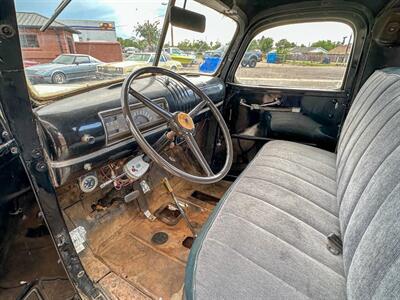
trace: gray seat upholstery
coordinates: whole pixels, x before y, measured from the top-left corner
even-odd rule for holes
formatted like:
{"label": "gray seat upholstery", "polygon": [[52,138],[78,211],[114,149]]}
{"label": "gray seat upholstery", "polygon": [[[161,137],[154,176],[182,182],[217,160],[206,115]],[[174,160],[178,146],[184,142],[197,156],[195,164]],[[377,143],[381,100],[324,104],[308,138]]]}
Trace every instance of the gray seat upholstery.
{"label": "gray seat upholstery", "polygon": [[[400,87],[400,73],[398,69],[389,68],[374,73],[359,92],[352,106],[343,128],[339,142],[337,155],[323,150],[290,142],[278,141],[271,142],[265,145],[220,202],[192,247],[186,272],[185,297],[191,299],[400,299]],[[331,233],[338,233],[343,241],[343,255],[333,255],[327,248],[327,236]]]}

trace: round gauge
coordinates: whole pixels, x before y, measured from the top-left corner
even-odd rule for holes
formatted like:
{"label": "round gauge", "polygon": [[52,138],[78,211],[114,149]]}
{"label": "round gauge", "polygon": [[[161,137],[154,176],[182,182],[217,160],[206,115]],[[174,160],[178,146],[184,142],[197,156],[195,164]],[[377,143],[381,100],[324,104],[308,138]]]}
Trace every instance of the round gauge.
{"label": "round gauge", "polygon": [[92,192],[97,186],[98,184],[98,180],[96,176],[94,175],[89,175],[82,177],[80,180],[80,187],[83,192],[86,193]]}
{"label": "round gauge", "polygon": [[150,122],[151,120],[151,116],[149,112],[145,109],[139,109],[134,111],[133,110],[132,116],[134,121],[137,126],[142,126]]}
{"label": "round gauge", "polygon": [[149,122],[150,121],[146,116],[142,115],[135,115],[133,119],[134,119],[135,124],[138,126],[143,125]]}

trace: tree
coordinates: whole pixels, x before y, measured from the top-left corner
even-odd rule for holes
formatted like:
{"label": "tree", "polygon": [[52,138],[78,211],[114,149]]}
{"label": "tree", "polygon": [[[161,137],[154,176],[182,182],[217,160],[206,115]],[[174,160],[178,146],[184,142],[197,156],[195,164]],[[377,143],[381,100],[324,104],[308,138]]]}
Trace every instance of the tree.
{"label": "tree", "polygon": [[264,53],[265,53],[269,52],[272,48],[274,43],[274,41],[273,39],[269,37],[265,38],[266,37],[262,36],[258,43],[259,47],[260,50]]}
{"label": "tree", "polygon": [[161,30],[159,28],[159,21],[151,22],[148,20],[142,24],[137,23],[137,24],[134,29],[134,32],[136,36],[137,37],[143,39],[139,41],[144,41],[146,42],[146,46],[150,51],[154,51],[156,48],[161,34]]}
{"label": "tree", "polygon": [[193,50],[193,45],[191,41],[187,39],[186,39],[182,41],[180,41],[177,45],[177,47],[182,50],[185,51]]}
{"label": "tree", "polygon": [[251,41],[248,47],[248,50],[252,51],[251,50],[259,49],[259,45],[258,40],[255,40],[255,39]]}
{"label": "tree", "polygon": [[286,56],[289,52],[290,49],[296,46],[296,44],[292,42],[290,42],[286,39],[282,39],[275,43],[275,45],[277,49],[277,53],[280,58],[280,61],[283,62],[286,60]]}
{"label": "tree", "polygon": [[334,42],[330,40],[320,40],[311,44],[312,47],[319,47],[323,48],[328,51],[331,50],[336,47],[341,43],[339,42]]}
{"label": "tree", "polygon": [[220,42],[216,41],[218,42],[212,43],[214,42],[210,42],[210,49],[215,50],[221,47],[222,46]]}
{"label": "tree", "polygon": [[292,48],[296,46],[296,44],[292,42],[290,42],[286,39],[283,39],[279,40],[279,41],[275,43],[276,48],[279,49],[288,49]]}

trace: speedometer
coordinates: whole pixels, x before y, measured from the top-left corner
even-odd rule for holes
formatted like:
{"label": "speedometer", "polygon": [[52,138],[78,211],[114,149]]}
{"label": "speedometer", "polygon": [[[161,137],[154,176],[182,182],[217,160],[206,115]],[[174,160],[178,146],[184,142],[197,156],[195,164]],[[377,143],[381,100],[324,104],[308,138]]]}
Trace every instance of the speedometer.
{"label": "speedometer", "polygon": [[[103,124],[105,130],[106,136],[106,141],[108,145],[125,139],[130,136],[130,132],[127,126],[124,116],[123,116],[121,108],[100,112],[99,115]],[[134,122],[140,130],[145,131],[150,129],[155,126],[162,124],[164,120],[157,114],[147,107],[140,103],[130,105],[131,114]],[[158,99],[153,101],[158,105],[164,109],[168,110],[167,101],[163,98]]]}
{"label": "speedometer", "polygon": [[144,125],[152,121],[152,117],[148,111],[146,111],[148,110],[144,108],[142,109],[134,110],[132,113],[133,120],[138,127],[140,128]]}

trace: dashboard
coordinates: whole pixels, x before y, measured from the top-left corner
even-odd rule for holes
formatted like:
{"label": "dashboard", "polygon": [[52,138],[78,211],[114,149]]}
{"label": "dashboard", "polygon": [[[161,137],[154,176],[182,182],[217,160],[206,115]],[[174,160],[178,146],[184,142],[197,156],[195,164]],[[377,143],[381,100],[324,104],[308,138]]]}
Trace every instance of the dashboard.
{"label": "dashboard", "polygon": [[[66,98],[35,109],[35,115],[38,121],[40,134],[52,176],[55,186],[61,186],[77,178],[94,168],[102,166],[109,162],[135,154],[139,149],[128,128],[122,113],[120,100],[122,82]],[[199,98],[189,89],[175,80],[162,76],[153,76],[135,80],[135,89],[162,107],[172,112],[179,111],[188,112],[199,102]],[[131,113],[134,120],[150,143],[154,142],[167,130],[167,126],[159,116],[131,96],[129,100]],[[221,104],[225,96],[225,85],[221,79],[208,76],[197,76],[186,76],[192,82],[202,90],[216,104]],[[199,117],[200,119],[208,113],[206,108]]]}

